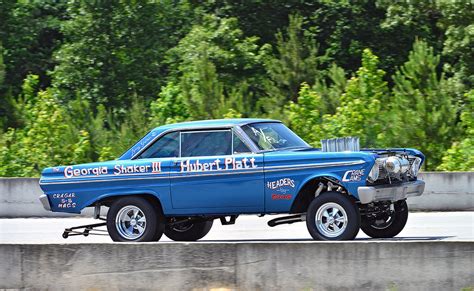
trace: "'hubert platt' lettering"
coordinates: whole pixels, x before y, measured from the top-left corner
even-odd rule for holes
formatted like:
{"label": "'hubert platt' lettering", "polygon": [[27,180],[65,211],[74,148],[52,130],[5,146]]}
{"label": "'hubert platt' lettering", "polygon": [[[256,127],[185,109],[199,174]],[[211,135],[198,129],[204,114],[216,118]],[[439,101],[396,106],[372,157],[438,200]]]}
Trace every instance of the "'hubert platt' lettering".
{"label": "'hubert platt' lettering", "polygon": [[251,158],[244,157],[242,158],[228,157],[223,159],[216,159],[210,162],[202,162],[198,160],[193,161],[189,160],[181,161],[181,172],[204,172],[226,170],[231,170],[250,169],[257,168],[257,165],[255,163],[255,158],[251,157]]}

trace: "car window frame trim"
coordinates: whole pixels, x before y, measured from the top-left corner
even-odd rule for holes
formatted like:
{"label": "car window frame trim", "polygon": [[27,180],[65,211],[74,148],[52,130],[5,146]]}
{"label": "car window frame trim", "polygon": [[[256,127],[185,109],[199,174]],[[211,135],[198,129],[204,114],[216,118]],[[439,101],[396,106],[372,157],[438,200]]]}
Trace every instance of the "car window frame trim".
{"label": "car window frame trim", "polygon": [[[166,130],[162,132],[155,137],[147,144],[140,150],[129,159],[132,160],[139,160],[138,157],[152,145],[162,137],[167,134],[175,132],[178,132],[180,137],[179,142],[179,157],[173,157],[176,158],[181,158],[181,132],[194,131],[222,130],[227,129],[232,131],[236,133],[245,145],[248,147],[252,154],[258,154],[262,152],[245,133],[242,129],[240,125],[236,125],[232,126],[214,126],[207,128],[185,127],[177,129],[172,129]],[[154,159],[162,159],[160,158],[151,158]]]}

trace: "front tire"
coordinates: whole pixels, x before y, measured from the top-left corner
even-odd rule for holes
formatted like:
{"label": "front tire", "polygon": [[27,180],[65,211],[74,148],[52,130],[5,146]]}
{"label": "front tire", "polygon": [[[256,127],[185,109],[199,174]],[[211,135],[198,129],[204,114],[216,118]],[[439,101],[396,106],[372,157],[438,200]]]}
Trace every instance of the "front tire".
{"label": "front tire", "polygon": [[109,234],[113,241],[120,242],[143,242],[158,241],[162,236],[164,228],[163,216],[160,210],[145,199],[141,197],[124,197],[116,200],[111,206],[107,215],[107,227]]}
{"label": "front tire", "polygon": [[171,227],[173,226],[165,226],[165,235],[170,239],[174,241],[196,241],[202,238],[207,235],[211,228],[213,224],[213,220],[209,220],[211,221],[206,221],[194,223],[183,223],[177,226]]}
{"label": "front tire", "polygon": [[370,237],[375,238],[390,238],[394,237],[400,233],[404,228],[407,222],[408,218],[408,208],[407,204],[405,200],[394,203],[394,211],[386,216],[380,219],[370,219],[365,216],[361,217],[361,228],[364,233]]}
{"label": "front tire", "polygon": [[314,240],[351,240],[355,238],[359,230],[360,224],[360,217],[358,208],[355,204],[347,195],[334,191],[323,193],[314,199],[309,205],[306,216],[306,222],[308,230]]}

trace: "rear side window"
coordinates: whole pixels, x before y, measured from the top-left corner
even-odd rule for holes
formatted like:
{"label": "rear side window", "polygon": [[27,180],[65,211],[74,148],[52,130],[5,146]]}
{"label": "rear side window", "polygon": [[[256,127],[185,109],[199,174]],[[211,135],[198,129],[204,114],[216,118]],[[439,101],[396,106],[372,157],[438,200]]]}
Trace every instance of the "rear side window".
{"label": "rear side window", "polygon": [[168,134],[167,134],[162,137],[155,142],[141,154],[138,157],[138,159],[152,158],[156,158],[179,157],[179,132],[173,132]]}
{"label": "rear side window", "polygon": [[181,133],[181,157],[211,156],[230,155],[232,154],[232,134],[231,130],[214,130],[210,131],[206,131],[184,132]]}
{"label": "rear side window", "polygon": [[233,133],[233,154],[247,153],[251,153],[251,151],[248,147],[240,138],[237,134]]}

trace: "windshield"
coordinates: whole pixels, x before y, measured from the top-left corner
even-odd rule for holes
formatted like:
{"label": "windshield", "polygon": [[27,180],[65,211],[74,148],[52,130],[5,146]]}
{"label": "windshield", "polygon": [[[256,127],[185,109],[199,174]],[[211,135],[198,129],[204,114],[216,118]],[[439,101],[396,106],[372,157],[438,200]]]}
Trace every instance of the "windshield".
{"label": "windshield", "polygon": [[255,123],[246,125],[242,127],[243,130],[258,147],[261,150],[272,150],[294,148],[303,148],[311,147],[287,127],[281,123],[267,122],[262,123]]}

